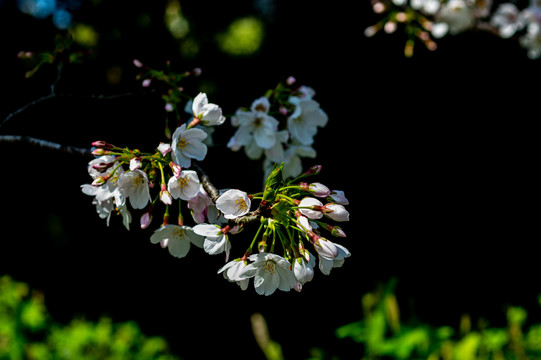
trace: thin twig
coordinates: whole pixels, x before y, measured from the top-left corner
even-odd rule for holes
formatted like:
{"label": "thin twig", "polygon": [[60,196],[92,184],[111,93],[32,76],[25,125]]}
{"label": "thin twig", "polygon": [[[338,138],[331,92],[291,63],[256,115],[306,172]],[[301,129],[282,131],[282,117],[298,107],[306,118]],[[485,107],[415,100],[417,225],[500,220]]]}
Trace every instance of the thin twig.
{"label": "thin twig", "polygon": [[30,102],[26,104],[20,108],[9,114],[4,118],[0,124],[0,128],[12,119],[12,118],[34,106],[46,101],[56,98],[76,98],[83,99],[106,100],[111,100],[120,99],[126,97],[141,95],[151,94],[156,92],[155,88],[148,91],[139,93],[128,93],[109,95],[97,94],[99,95],[88,95],[66,94],[59,94],[54,92],[54,86],[52,84],[51,93]]}
{"label": "thin twig", "polygon": [[29,136],[17,135],[0,135],[0,142],[15,143],[26,143],[44,148],[60,151],[65,153],[90,157],[92,154],[91,149],[87,148],[82,148],[66,145],[64,145],[41,139],[34,138]]}

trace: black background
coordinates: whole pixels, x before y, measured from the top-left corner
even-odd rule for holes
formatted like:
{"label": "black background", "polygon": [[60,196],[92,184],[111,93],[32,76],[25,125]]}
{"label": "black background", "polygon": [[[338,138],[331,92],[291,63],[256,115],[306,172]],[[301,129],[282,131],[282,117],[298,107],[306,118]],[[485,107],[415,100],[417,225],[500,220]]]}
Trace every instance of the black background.
{"label": "black background", "polygon": [[[95,139],[150,151],[163,139],[163,103],[158,95],[143,94],[131,61],[136,58],[153,67],[164,68],[167,59],[178,72],[201,66],[210,101],[219,104],[230,115],[291,75],[316,90],[316,99],[329,116],[329,124],[316,135],[317,161],[305,160],[306,167],[318,163],[324,167],[317,180],[348,195],[351,222],[343,225],[348,237],[341,242],[353,255],[329,276],[318,273],[302,292],[276,293],[269,297],[257,296],[252,286],[244,292],[215,273],[223,264],[223,256],[209,256],[194,247],[186,259],[178,260],[148,240],[153,230],[138,229],[139,212],[133,210],[134,221],[129,233],[114,216],[109,227],[96,214],[90,198],[81,193],[79,186],[90,181],[85,167],[89,159],[22,144],[1,144],[2,234],[0,242],[0,274],[8,274],[43,291],[52,317],[65,323],[77,315],[93,320],[105,314],[117,321],[137,320],[146,334],[166,336],[174,352],[187,359],[233,354],[264,358],[251,335],[249,316],[258,311],[266,317],[273,339],[282,344],[286,358],[306,358],[313,346],[346,358],[359,358],[359,349],[346,340],[336,341],[334,331],[337,327],[361,318],[361,295],[394,276],[399,279],[397,291],[405,319],[415,315],[419,320],[436,325],[457,325],[462,313],[489,319],[492,325],[504,324],[507,304],[527,306],[532,321],[540,317],[535,302],[539,293],[537,240],[537,183],[533,175],[537,164],[534,127],[539,105],[540,62],[528,59],[518,42],[479,32],[450,36],[438,42],[438,51],[430,52],[417,45],[413,59],[403,57],[404,36],[399,33],[365,38],[362,31],[377,20],[367,1],[357,6],[350,2],[327,3],[275,1],[272,15],[256,10],[252,1],[182,1],[182,12],[190,20],[191,34],[201,42],[198,56],[186,60],[179,55],[178,44],[163,25],[164,1],[84,2],[74,20],[93,25],[101,37],[93,56],[83,64],[65,66],[56,88],[57,93],[83,95],[45,101],[16,116],[0,130],[2,134],[20,134],[87,148]],[[56,76],[55,68],[45,66],[34,78],[23,79],[29,65],[16,57],[17,51],[50,49],[57,31],[49,18],[40,20],[20,13],[12,2],[5,0],[0,10],[1,118],[47,93]],[[234,130],[227,124],[216,130],[217,147],[210,149],[204,167],[218,188],[236,187],[251,192],[260,191],[259,165],[224,147]],[[265,22],[266,38],[258,54],[237,58],[220,52],[213,38],[235,18],[253,14]],[[232,257],[240,256],[250,236],[233,241]],[[90,99],[87,94],[134,94],[110,100]],[[106,73],[120,68],[120,82],[108,83]],[[145,13],[153,21],[142,29],[135,20]]]}

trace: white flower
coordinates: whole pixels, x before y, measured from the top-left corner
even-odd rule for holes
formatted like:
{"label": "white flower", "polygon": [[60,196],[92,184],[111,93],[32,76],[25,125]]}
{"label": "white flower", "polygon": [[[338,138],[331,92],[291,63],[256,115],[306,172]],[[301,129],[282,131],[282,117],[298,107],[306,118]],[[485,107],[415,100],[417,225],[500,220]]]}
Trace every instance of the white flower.
{"label": "white flower", "polygon": [[171,151],[171,145],[166,143],[161,142],[157,149],[165,158],[165,155]]}
{"label": "white flower", "polygon": [[318,238],[314,243],[314,248],[320,257],[321,259],[322,257],[326,259],[331,260],[335,259],[338,255],[338,250],[336,244],[324,238],[320,237],[318,237]]}
{"label": "white flower", "polygon": [[226,261],[227,261],[231,247],[227,234],[224,234],[221,229],[220,226],[212,224],[204,224],[199,224],[193,227],[193,231],[197,234],[201,236],[205,237],[203,247],[206,252],[211,255],[215,255],[221,253],[225,251],[226,255]]}
{"label": "white flower", "polygon": [[182,170],[179,177],[171,177],[168,182],[168,190],[173,198],[176,199],[189,200],[195,198],[199,192],[200,184],[196,171],[191,170]]}
{"label": "white flower", "polygon": [[242,146],[246,146],[254,142],[259,147],[263,149],[268,149],[275,145],[277,140],[276,135],[279,122],[273,117],[262,111],[248,111],[238,110],[235,115],[235,122],[239,127],[233,136],[235,137],[234,144]]}
{"label": "white flower", "polygon": [[222,114],[222,110],[217,104],[208,103],[208,99],[206,93],[200,93],[194,98],[192,106],[193,116],[201,121],[201,124],[209,126],[220,125],[225,121],[225,117]]}
{"label": "white flower", "polygon": [[246,290],[249,283],[249,279],[240,277],[241,272],[244,270],[248,263],[244,260],[238,259],[233,260],[227,263],[220,269],[219,268],[218,274],[223,272],[224,278],[231,282],[236,282],[240,286],[242,290]]}
{"label": "white flower", "polygon": [[216,206],[224,215],[225,219],[233,219],[241,216],[246,214],[250,209],[251,201],[246,193],[242,191],[235,189],[225,191],[216,201]]}
{"label": "white flower", "polygon": [[163,247],[167,247],[171,255],[178,258],[182,258],[186,256],[190,248],[190,245],[193,244],[199,247],[203,247],[203,237],[195,234],[192,228],[186,226],[172,225],[165,225],[154,231],[153,235],[150,237],[150,241],[154,244],[161,243]]}
{"label": "white flower", "polygon": [[314,274],[314,268],[316,264],[315,257],[310,253],[306,250],[304,250],[304,254],[299,258],[295,258],[294,263],[293,270],[295,277],[299,284],[303,285],[307,282],[312,281]]}
{"label": "white flower", "polygon": [[[466,0],[449,0],[449,1],[441,5],[441,7],[436,15],[436,23],[443,23],[447,24],[449,33],[453,35],[461,32],[473,26],[475,19],[475,9],[466,2]],[[434,29],[432,29],[433,33]]]}
{"label": "white flower", "polygon": [[114,199],[115,203],[119,208],[125,204],[125,198],[118,186],[118,181],[120,177],[124,172],[123,168],[116,162],[105,171],[100,173],[94,166],[98,166],[101,164],[107,164],[112,162],[116,159],[112,156],[106,155],[88,162],[88,174],[94,179],[102,177],[107,177],[107,181],[101,186],[93,186],[89,184],[80,185],[83,193],[90,196],[94,196],[98,203],[102,203],[107,201],[110,199]]}
{"label": "white flower", "polygon": [[327,203],[324,207],[323,213],[328,217],[332,219],[333,220],[341,222],[348,221],[349,221],[349,214],[345,207],[341,205],[332,203]]}
{"label": "white flower", "polygon": [[182,167],[191,167],[191,159],[202,160],[204,159],[207,153],[207,146],[202,141],[208,137],[207,133],[200,129],[196,128],[191,128],[186,131],[186,124],[184,124],[177,128],[173,134],[171,147],[172,149],[172,159],[174,162]]}
{"label": "white flower", "polygon": [[291,264],[284,258],[275,254],[269,253],[259,253],[250,256],[249,258],[253,263],[248,264],[245,268],[239,275],[240,278],[254,278],[254,285],[256,292],[260,295],[270,295],[278,289],[284,291],[288,291],[295,286],[296,282],[294,274],[290,269]]}
{"label": "white flower", "polygon": [[328,118],[326,113],[319,107],[319,103],[311,99],[307,98],[291,97],[288,101],[295,105],[295,110],[288,118],[287,122],[292,138],[298,141],[303,145],[311,145],[313,142],[313,138],[317,131],[317,127],[323,127],[327,124]]}
{"label": "white flower", "polygon": [[298,204],[300,213],[310,219],[319,219],[323,217],[323,213],[318,208],[323,206],[322,202],[317,199],[310,197],[306,197],[301,200],[302,201]]}
{"label": "white flower", "polygon": [[509,38],[513,36],[516,32],[522,29],[526,26],[526,18],[522,16],[515,4],[509,3],[503,3],[505,4],[500,4],[494,13],[490,21],[491,25],[498,27],[499,35],[504,38]]}
{"label": "white flower", "polygon": [[342,266],[346,258],[350,256],[351,254],[346,248],[338,244],[334,244],[337,251],[337,255],[333,258],[329,258],[322,256],[319,252],[319,267],[322,273],[326,275],[329,275],[332,268],[336,268]]}
{"label": "white flower", "polygon": [[148,181],[146,173],[140,170],[131,171],[125,172],[119,177],[118,184],[121,193],[127,198],[129,198],[131,206],[136,209],[143,209],[151,200],[149,192]]}
{"label": "white flower", "polygon": [[348,199],[345,196],[345,195],[344,191],[338,190],[332,190],[329,196],[328,195],[328,200],[337,204],[344,205],[348,205],[349,203]]}

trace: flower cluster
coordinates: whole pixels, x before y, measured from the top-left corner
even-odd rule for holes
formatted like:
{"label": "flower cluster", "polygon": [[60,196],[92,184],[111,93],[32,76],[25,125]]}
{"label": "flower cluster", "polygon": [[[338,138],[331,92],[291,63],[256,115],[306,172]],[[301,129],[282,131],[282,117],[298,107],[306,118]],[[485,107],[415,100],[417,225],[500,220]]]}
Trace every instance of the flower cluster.
{"label": "flower cluster", "polygon": [[[334,223],[348,221],[347,199],[342,191],[332,190],[319,182],[307,183],[303,180],[320,172],[321,166],[315,166],[303,173],[300,161],[301,156],[316,156],[312,146],[317,129],[327,124],[327,116],[313,99],[314,91],[306,87],[293,88],[294,79],[289,79],[286,85],[280,84],[264,96],[255,100],[249,109],[238,109],[232,123],[238,128],[228,146],[237,150],[244,146],[250,158],[265,156],[265,166],[269,168],[263,192],[249,194],[236,188],[217,190],[198,163],[204,160],[207,154],[208,129],[224,124],[225,120],[220,106],[209,102],[206,93],[200,93],[188,102],[191,119],[175,128],[169,143],[160,143],[152,154],[120,147],[101,141],[93,142],[95,159],[89,162],[87,170],[93,182],[81,186],[82,192],[92,197],[99,216],[109,223],[111,215],[116,213],[122,216],[124,226],[129,230],[132,220],[131,208],[141,211],[140,225],[143,230],[149,227],[159,206],[164,208],[162,221],[149,238],[152,244],[158,244],[176,258],[186,257],[193,244],[210,255],[225,254],[225,265],[218,270],[229,281],[238,283],[245,290],[252,279],[257,294],[269,295],[277,291],[301,290],[304,284],[312,280],[317,266],[323,274],[329,275],[332,268],[341,266],[350,253],[345,247],[329,240],[328,237],[345,238],[345,232]],[[241,256],[229,261],[233,249],[231,238],[249,228],[255,230],[250,244]],[[149,70],[151,77],[178,87],[175,75]],[[174,97],[181,93],[175,91],[168,92],[171,101],[179,102]],[[193,224],[189,225],[183,214],[188,209]],[[170,211],[177,211],[177,222],[170,221]],[[136,61],[138,68],[144,66]],[[285,128],[279,129],[282,122]]]}
{"label": "flower cluster", "polygon": [[[328,223],[349,221],[349,214],[345,207],[349,203],[342,190],[332,190],[318,182],[311,183],[299,182],[302,178],[319,173],[320,167],[316,166],[296,178],[285,182],[282,177],[283,164],[274,168],[267,180],[264,192],[250,195],[238,190],[229,190],[219,197],[216,205],[226,218],[231,219],[228,226],[222,228],[205,225],[196,225],[194,230],[205,237],[226,236],[229,231],[238,232],[245,224],[245,219],[259,218],[259,227],[250,245],[243,256],[226,263],[219,271],[229,282],[235,282],[244,290],[248,287],[251,277],[257,294],[270,295],[278,289],[284,291],[294,290],[301,291],[304,284],[313,279],[317,266],[324,275],[329,275],[332,268],[341,267],[350,253],[344,246],[329,240],[324,236],[346,238],[345,232],[338,226]],[[251,199],[259,199],[260,203],[256,209],[250,212]],[[313,252],[309,251],[309,243]],[[281,249],[276,248],[277,243]]]}
{"label": "flower cluster", "polygon": [[[141,226],[146,229],[152,217],[152,211],[158,199],[167,206],[171,205],[174,199],[189,200],[196,198],[200,189],[199,180],[195,171],[189,169],[193,160],[203,160],[207,153],[207,145],[203,142],[209,134],[200,128],[200,124],[207,126],[221,125],[225,120],[220,107],[209,102],[205,93],[199,93],[193,101],[193,119],[177,128],[173,135],[171,144],[161,143],[155,153],[143,153],[137,149],[131,150],[118,147],[103,141],[97,141],[92,144],[95,148],[92,153],[98,157],[88,163],[88,171],[93,180],[91,184],[81,185],[83,193],[95,197],[93,201],[101,218],[106,218],[109,225],[110,214],[115,211],[122,214],[124,226],[129,229],[131,221],[131,215],[126,205],[128,201],[134,209],[148,209],[141,219]],[[152,200],[150,190],[159,187],[155,184],[160,180],[158,195]],[[171,175],[166,176],[164,169],[170,169]]]}
{"label": "flower cluster", "polygon": [[275,163],[284,163],[284,177],[297,177],[303,170],[301,157],[316,158],[316,152],[312,146],[314,139],[319,127],[324,127],[328,120],[327,114],[321,109],[319,103],[314,100],[315,91],[311,88],[306,86],[294,87],[295,79],[290,76],[284,84],[280,83],[275,89],[268,91],[265,95],[254,100],[249,108],[239,108],[231,119],[232,125],[238,128],[227,145],[230,149],[237,151],[243,148],[247,156],[251,159],[259,159],[264,157],[263,167],[267,176]]}
{"label": "flower cluster", "polygon": [[365,29],[365,36],[372,36],[382,29],[387,33],[394,33],[400,24],[405,26],[405,31],[409,36],[404,51],[406,56],[412,56],[415,41],[421,41],[430,51],[437,48],[435,40],[450,34],[454,35],[473,29],[486,31],[496,34],[504,39],[517,38],[521,46],[526,49],[528,58],[536,59],[541,57],[541,7],[537,0],[531,0],[528,6],[520,9],[512,2],[498,4],[493,6],[492,1],[468,0],[372,0],[373,11],[382,15],[382,19],[377,23]]}

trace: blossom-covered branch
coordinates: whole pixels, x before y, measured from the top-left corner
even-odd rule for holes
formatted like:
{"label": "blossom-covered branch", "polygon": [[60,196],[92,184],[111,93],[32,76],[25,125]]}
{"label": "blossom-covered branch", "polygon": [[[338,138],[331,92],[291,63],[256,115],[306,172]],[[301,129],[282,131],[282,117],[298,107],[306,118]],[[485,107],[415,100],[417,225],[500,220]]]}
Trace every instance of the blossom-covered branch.
{"label": "blossom-covered branch", "polygon": [[[313,279],[317,260],[308,249],[309,245],[318,254],[320,272],[329,275],[332,268],[340,267],[351,253],[344,247],[326,238],[331,237],[345,238],[345,232],[333,222],[349,221],[349,214],[345,207],[349,202],[342,191],[329,189],[319,182],[306,183],[304,179],[320,174],[321,166],[314,166],[302,173],[300,157],[308,152],[299,149],[311,148],[317,128],[326,125],[327,116],[313,99],[314,91],[307,87],[293,87],[294,79],[290,78],[253,102],[250,110],[240,108],[231,123],[239,128],[228,145],[236,151],[245,146],[253,150],[259,147],[261,156],[265,152],[266,179],[264,189],[258,193],[249,194],[239,189],[218,189],[199,164],[203,162],[209,150],[213,128],[226,123],[220,106],[210,103],[206,94],[201,92],[196,96],[187,100],[183,107],[192,116],[179,125],[172,134],[169,142],[161,142],[154,151],[148,152],[116,146],[104,141],[93,142],[95,159],[89,162],[88,170],[93,182],[81,186],[83,193],[92,196],[98,215],[109,223],[112,214],[120,214],[124,225],[128,230],[132,222],[131,208],[142,211],[140,225],[142,229],[148,229],[161,206],[161,219],[158,227],[150,237],[150,241],[167,249],[172,256],[185,258],[193,244],[211,255],[224,254],[226,263],[219,271],[229,281],[238,283],[245,290],[252,278],[257,294],[269,295],[277,291],[301,290],[303,285]],[[240,256],[230,261],[233,236],[253,230],[250,243]],[[164,73],[147,68],[147,75],[163,80]],[[174,108],[181,108],[180,98],[163,99],[167,101],[175,101]],[[185,214],[187,210],[191,216],[192,224]],[[170,77],[177,79],[175,74],[168,73]],[[137,60],[136,66],[144,68]]]}
{"label": "blossom-covered branch", "polygon": [[424,44],[427,49],[432,51],[437,49],[436,41],[444,36],[457,34],[472,30],[479,30],[494,34],[504,39],[516,39],[526,51],[529,58],[536,59],[541,57],[541,7],[537,0],[530,0],[528,5],[520,7],[514,2],[506,2],[495,5],[492,1],[476,0],[372,0],[372,7],[374,12],[381,15],[381,20],[365,29],[365,35],[369,37],[373,36],[381,30],[388,34],[393,33],[402,26],[408,37],[404,50],[406,56],[412,56],[414,47],[417,42]]}

